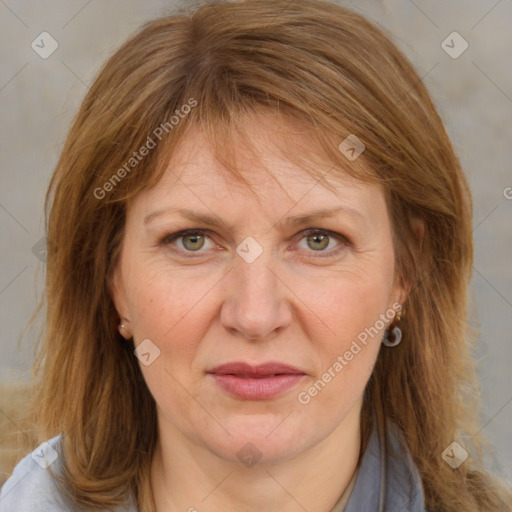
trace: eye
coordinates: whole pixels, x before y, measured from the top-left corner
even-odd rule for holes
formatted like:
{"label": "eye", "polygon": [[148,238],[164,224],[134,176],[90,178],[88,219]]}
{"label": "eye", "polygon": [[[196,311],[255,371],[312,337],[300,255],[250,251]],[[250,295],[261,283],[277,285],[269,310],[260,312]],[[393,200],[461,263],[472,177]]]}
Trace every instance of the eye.
{"label": "eye", "polygon": [[200,250],[204,247],[205,243],[205,238],[211,238],[205,234],[208,232],[204,230],[187,230],[185,231],[181,231],[167,236],[161,241],[165,245],[169,245],[178,240],[181,240],[181,245],[183,247],[178,249],[187,252],[201,252]]}
{"label": "eye", "polygon": [[[300,241],[306,240],[306,246],[311,250],[306,252],[319,253],[315,256],[325,257],[334,255],[344,248],[351,245],[349,240],[343,235],[326,230],[313,228],[302,232],[298,235]],[[208,230],[185,230],[173,234],[167,235],[161,241],[161,245],[177,245],[176,251],[188,253],[200,253],[205,245],[205,240],[212,240]],[[331,239],[337,239],[340,243],[333,248],[326,250],[331,244]]]}
{"label": "eye", "polygon": [[[306,246],[313,250],[311,252],[321,253],[317,256],[324,257],[333,256],[345,247],[349,246],[350,244],[349,240],[343,235],[326,230],[320,229],[310,229],[305,232],[301,233],[302,237],[301,240],[306,240]],[[340,243],[333,248],[326,250],[327,247],[331,245],[331,239],[337,239]]]}

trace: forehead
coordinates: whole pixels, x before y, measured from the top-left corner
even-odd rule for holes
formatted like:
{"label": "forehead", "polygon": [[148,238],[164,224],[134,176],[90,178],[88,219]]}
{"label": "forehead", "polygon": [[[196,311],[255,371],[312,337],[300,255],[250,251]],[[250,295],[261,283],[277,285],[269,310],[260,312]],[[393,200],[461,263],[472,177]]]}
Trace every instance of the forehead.
{"label": "forehead", "polygon": [[232,130],[227,138],[213,142],[197,127],[192,125],[176,146],[161,179],[152,190],[153,200],[158,196],[180,195],[183,188],[193,189],[207,196],[238,193],[242,194],[253,193],[263,202],[272,201],[283,195],[293,202],[297,202],[302,196],[308,196],[305,200],[319,201],[329,195],[344,197],[379,194],[380,186],[363,182],[348,174],[341,165],[335,165],[320,149],[312,143],[310,133],[304,125],[288,120],[260,114],[246,120],[241,130]]}

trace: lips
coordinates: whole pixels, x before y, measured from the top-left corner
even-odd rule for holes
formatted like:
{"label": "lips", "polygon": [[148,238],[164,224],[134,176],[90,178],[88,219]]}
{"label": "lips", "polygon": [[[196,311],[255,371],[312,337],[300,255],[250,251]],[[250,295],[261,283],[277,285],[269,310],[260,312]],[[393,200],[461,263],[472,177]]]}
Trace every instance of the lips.
{"label": "lips", "polygon": [[223,391],[236,398],[247,400],[267,400],[277,397],[296,385],[306,374],[298,368],[286,364],[275,362],[270,362],[258,365],[253,365],[242,362],[233,362],[218,366],[207,372],[213,378],[215,382]]}
{"label": "lips", "polygon": [[270,362],[254,366],[243,362],[234,362],[219,366],[208,372],[209,373],[220,375],[235,375],[240,377],[253,378],[261,378],[279,375],[294,375],[303,374],[305,373],[295,367],[286,364]]}

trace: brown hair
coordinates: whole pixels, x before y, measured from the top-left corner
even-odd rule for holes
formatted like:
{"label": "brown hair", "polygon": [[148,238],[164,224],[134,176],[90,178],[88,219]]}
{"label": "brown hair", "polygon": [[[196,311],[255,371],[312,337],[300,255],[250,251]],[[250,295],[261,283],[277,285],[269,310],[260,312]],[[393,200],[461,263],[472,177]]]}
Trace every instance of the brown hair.
{"label": "brown hair", "polygon": [[[105,509],[121,505],[132,491],[141,510],[153,510],[148,471],[157,436],[155,403],[146,386],[131,346],[117,332],[118,317],[109,292],[109,277],[116,264],[128,202],[142,190],[157,182],[179,140],[193,127],[202,127],[232,173],[241,179],[226,149],[233,134],[242,132],[246,114],[265,112],[301,123],[317,149],[316,156],[291,145],[283,150],[291,158],[300,159],[308,173],[323,178],[309,162],[318,156],[332,162],[332,174],[347,172],[359,180],[383,184],[391,217],[398,275],[411,287],[402,324],[405,340],[395,348],[381,351],[365,393],[361,427],[367,439],[374,411],[394,422],[403,433],[423,481],[427,509],[439,511],[503,510],[512,503],[511,493],[484,471],[476,419],[478,396],[469,344],[472,335],[466,323],[466,293],[473,263],[471,198],[467,183],[435,107],[414,68],[383,32],[354,12],[326,2],[307,0],[251,0],[213,3],[148,22],[106,62],[86,96],[70,130],[49,187],[46,204],[48,249],[46,286],[47,328],[36,366],[38,397],[36,402],[45,436],[62,433],[64,467],[63,479],[77,504]],[[470,452],[470,458],[455,471],[441,457],[443,450],[455,439]],[[365,152],[352,163],[338,149],[338,144],[353,133],[367,146]],[[416,249],[411,217],[424,219],[426,230],[421,250]],[[139,159],[133,152],[151,145],[150,139],[156,144]]]}

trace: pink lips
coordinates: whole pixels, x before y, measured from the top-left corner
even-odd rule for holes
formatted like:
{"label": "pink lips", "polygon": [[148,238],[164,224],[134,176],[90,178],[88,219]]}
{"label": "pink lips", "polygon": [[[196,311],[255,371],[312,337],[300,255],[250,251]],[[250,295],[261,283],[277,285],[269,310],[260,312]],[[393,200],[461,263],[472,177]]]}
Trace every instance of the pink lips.
{"label": "pink lips", "polygon": [[264,400],[273,398],[283,393],[295,385],[305,376],[304,372],[292,366],[275,362],[271,362],[255,366],[242,362],[232,362],[217,367],[207,372],[214,378],[216,383],[225,391],[235,397],[248,400]]}

